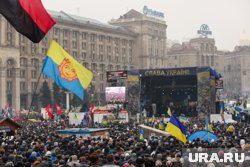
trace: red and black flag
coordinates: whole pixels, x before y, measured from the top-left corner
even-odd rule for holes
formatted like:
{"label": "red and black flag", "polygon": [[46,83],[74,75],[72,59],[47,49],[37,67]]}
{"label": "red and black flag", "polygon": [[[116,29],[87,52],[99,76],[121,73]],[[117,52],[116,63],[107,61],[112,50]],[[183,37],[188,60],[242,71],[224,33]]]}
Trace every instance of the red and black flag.
{"label": "red and black flag", "polygon": [[55,23],[55,22],[47,12],[44,7],[41,1],[42,0],[0,0],[0,12],[17,31],[25,36],[31,40],[32,42],[37,43],[41,41],[46,34]]}

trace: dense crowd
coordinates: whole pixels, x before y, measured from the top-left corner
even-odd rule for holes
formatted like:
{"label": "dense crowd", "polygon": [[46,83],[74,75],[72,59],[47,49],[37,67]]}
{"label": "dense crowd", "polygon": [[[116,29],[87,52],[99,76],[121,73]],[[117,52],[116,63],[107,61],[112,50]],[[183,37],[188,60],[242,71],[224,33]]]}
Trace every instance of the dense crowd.
{"label": "dense crowd", "polygon": [[[52,167],[85,167],[89,166],[92,167],[102,166],[107,167],[115,167],[119,166],[124,167],[160,167],[201,166],[212,167],[217,165],[224,166],[221,164],[208,163],[204,165],[194,164],[189,163],[186,156],[182,155],[182,149],[185,148],[189,149],[193,148],[199,151],[205,148],[242,149],[250,148],[250,130],[249,125],[240,123],[233,125],[235,129],[228,131],[229,124],[213,123],[213,132],[218,135],[219,140],[212,143],[205,142],[198,139],[196,141],[188,142],[184,145],[173,137],[169,137],[163,136],[159,137],[153,136],[139,140],[139,129],[137,124],[133,123],[115,123],[104,126],[109,127],[110,137],[108,138],[101,137],[89,138],[77,137],[73,135],[68,137],[62,137],[57,134],[56,129],[64,128],[64,125],[53,122],[44,121],[39,123],[32,123],[22,122],[23,126],[14,136],[1,136],[0,141],[0,166],[13,167],[11,166],[20,167]],[[202,121],[194,120],[189,123],[185,123],[188,133],[204,129],[204,124]],[[240,165],[244,167],[250,167],[250,152],[245,155],[245,161]],[[226,165],[229,167],[240,166],[231,163]],[[96,127],[101,127],[104,125],[95,124]],[[147,123],[147,125],[152,126],[152,123]],[[153,126],[159,126],[154,124]]]}

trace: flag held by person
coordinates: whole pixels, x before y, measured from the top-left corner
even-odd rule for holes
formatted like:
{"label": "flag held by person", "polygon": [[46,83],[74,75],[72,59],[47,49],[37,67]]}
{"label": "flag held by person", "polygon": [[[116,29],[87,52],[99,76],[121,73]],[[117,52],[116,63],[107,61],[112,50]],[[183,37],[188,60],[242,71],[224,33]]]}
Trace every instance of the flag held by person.
{"label": "flag held by person", "polygon": [[64,114],[63,113],[61,107],[56,103],[57,114],[60,115]]}
{"label": "flag held by person", "polygon": [[207,115],[205,118],[205,130],[211,132],[213,131],[212,126],[213,125],[209,124],[209,119]]}
{"label": "flag held by person", "polygon": [[187,140],[186,139],[186,130],[183,124],[173,115],[170,117],[170,121],[169,121],[165,130],[166,131],[168,132],[179,140],[183,142],[185,144]]}
{"label": "flag held by person", "polygon": [[17,31],[31,40],[32,42],[37,43],[41,41],[46,34],[55,24],[55,22],[47,12],[42,3],[41,0],[0,0],[0,12]]}
{"label": "flag held by person", "polygon": [[56,82],[56,84],[70,91],[76,95],[83,101],[84,99],[84,91],[88,86],[92,80],[93,76],[92,72],[87,69],[78,62],[71,56],[58,44],[53,40],[52,40],[51,44],[44,62],[42,72],[46,75],[48,76]]}
{"label": "flag held by person", "polygon": [[145,129],[141,128],[139,130],[139,138],[140,140],[144,140],[144,130]]}
{"label": "flag held by person", "polygon": [[225,123],[224,110],[224,102],[220,102],[220,113],[222,121]]}
{"label": "flag held by person", "polygon": [[50,119],[54,118],[53,117],[53,112],[50,104],[48,104],[46,108],[46,112],[47,112]]}
{"label": "flag held by person", "polygon": [[168,105],[168,109],[167,112],[169,116],[172,116],[171,110],[169,106]]}
{"label": "flag held by person", "polygon": [[160,121],[159,125],[159,129],[162,130],[166,129],[165,128],[164,122],[162,121]]}

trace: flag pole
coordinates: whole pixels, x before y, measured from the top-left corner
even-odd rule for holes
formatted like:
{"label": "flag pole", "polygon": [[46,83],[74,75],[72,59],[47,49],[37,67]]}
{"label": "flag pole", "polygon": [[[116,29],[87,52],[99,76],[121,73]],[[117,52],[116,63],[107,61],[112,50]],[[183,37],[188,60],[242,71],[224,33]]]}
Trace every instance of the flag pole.
{"label": "flag pole", "polygon": [[38,80],[35,86],[35,90],[33,91],[31,103],[29,107],[27,118],[28,118],[33,104],[35,95],[37,90],[40,79],[41,78],[42,70],[41,70],[39,75]]}

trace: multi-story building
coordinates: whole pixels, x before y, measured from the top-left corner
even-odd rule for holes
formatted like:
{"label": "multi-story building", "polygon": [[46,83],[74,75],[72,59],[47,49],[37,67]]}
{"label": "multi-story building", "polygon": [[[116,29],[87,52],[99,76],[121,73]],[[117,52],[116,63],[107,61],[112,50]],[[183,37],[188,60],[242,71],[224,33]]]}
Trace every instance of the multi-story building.
{"label": "multi-story building", "polygon": [[237,46],[233,52],[227,52],[225,55],[225,75],[224,79],[225,87],[225,91],[229,97],[235,97],[243,95],[249,95],[250,93],[250,58],[249,60],[250,52],[250,47],[249,45],[247,46]]}
{"label": "multi-story building", "polygon": [[224,70],[224,52],[220,51],[217,51],[217,47],[215,45],[215,40],[212,38],[202,37],[198,37],[200,38],[194,38],[187,42],[182,43],[182,45],[178,44],[174,44],[168,51],[168,62],[167,67],[173,68],[174,67],[185,67],[204,66],[208,66],[212,67],[218,71],[219,73],[223,74]]}
{"label": "multi-story building", "polygon": [[[0,101],[0,107],[4,108],[7,103],[14,109],[20,109],[20,107],[28,108],[31,102],[32,98],[41,70],[42,64],[51,40],[54,39],[69,53],[83,65],[94,73],[94,77],[92,83],[95,87],[95,91],[99,93],[103,93],[106,85],[106,71],[119,70],[124,70],[138,68],[150,68],[163,67],[165,63],[166,49],[166,22],[146,16],[141,13],[132,10],[123,16],[124,18],[111,21],[112,24],[104,24],[96,20],[68,14],[64,12],[59,12],[51,11],[49,12],[56,22],[56,25],[52,28],[41,42],[36,45],[23,36],[16,32],[14,28],[0,15]],[[38,90],[34,96],[36,100],[43,81],[47,80],[52,88],[53,81],[42,75],[38,86]],[[129,16],[127,21],[125,16]]]}
{"label": "multi-story building", "polygon": [[139,12],[134,10],[130,10],[130,11],[123,15],[118,19],[114,19],[110,21],[110,24],[125,27],[138,35],[135,42],[136,42],[136,55],[139,56],[135,59],[137,66],[138,64],[137,68],[142,69],[157,68],[161,68],[166,66],[167,59],[166,46],[166,37],[167,39],[166,30],[167,26],[165,21],[164,20],[151,17],[149,17]]}

